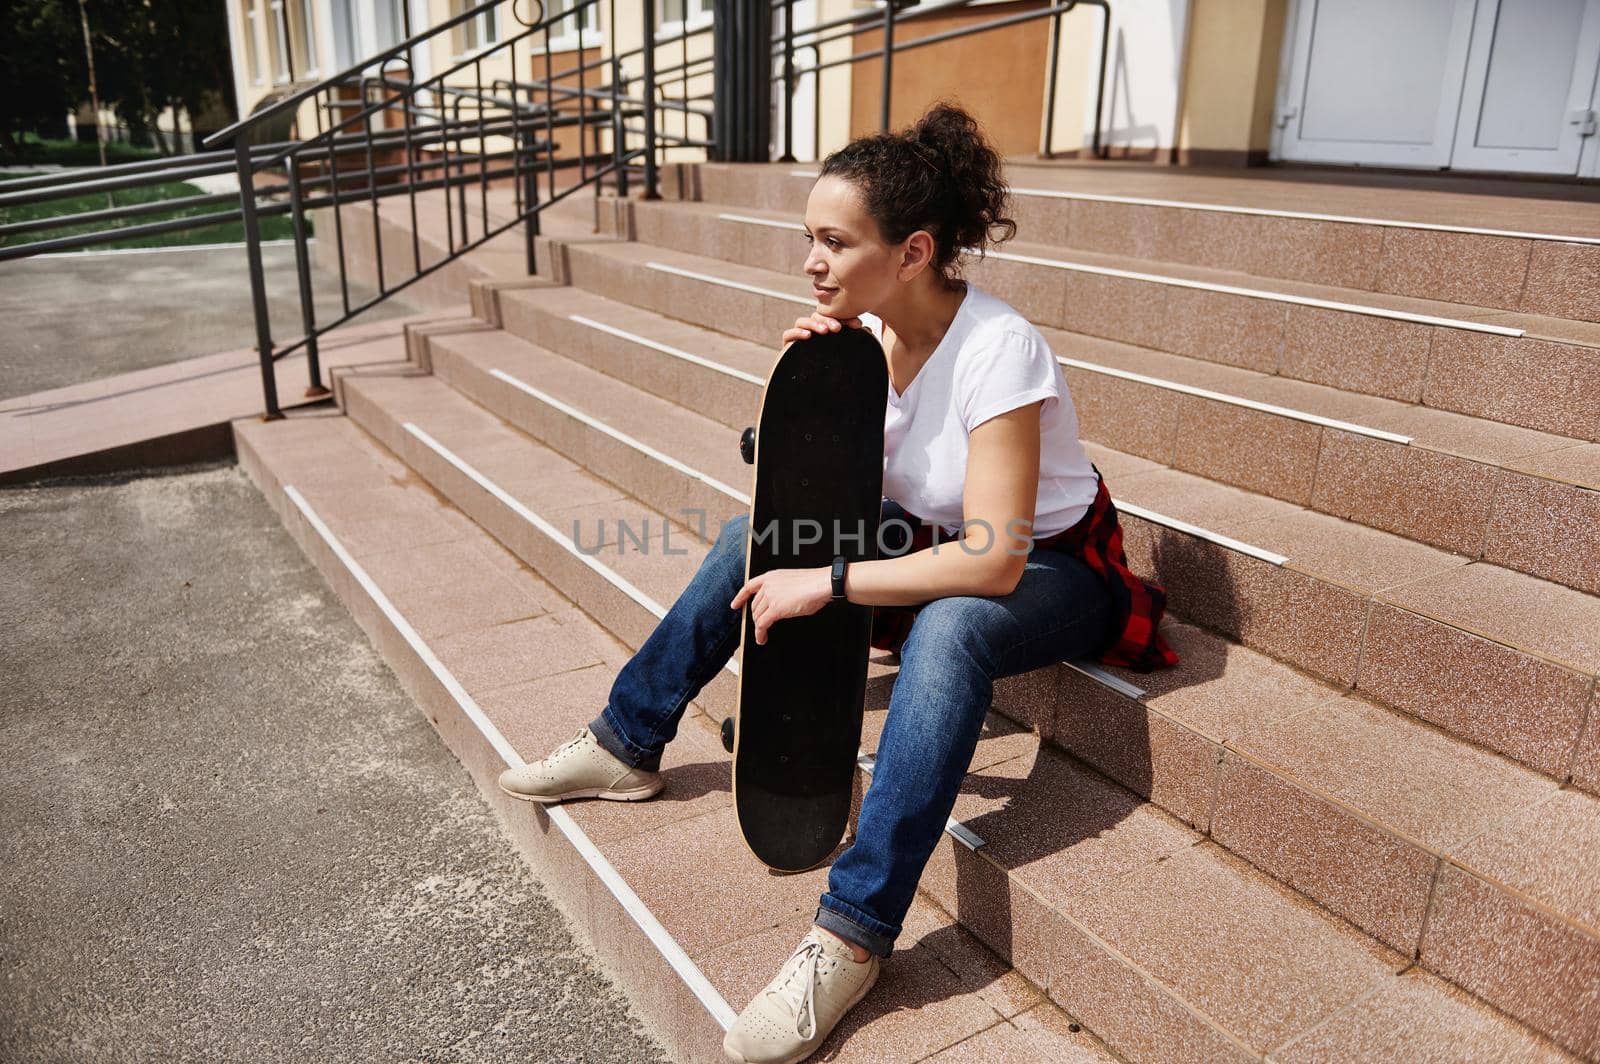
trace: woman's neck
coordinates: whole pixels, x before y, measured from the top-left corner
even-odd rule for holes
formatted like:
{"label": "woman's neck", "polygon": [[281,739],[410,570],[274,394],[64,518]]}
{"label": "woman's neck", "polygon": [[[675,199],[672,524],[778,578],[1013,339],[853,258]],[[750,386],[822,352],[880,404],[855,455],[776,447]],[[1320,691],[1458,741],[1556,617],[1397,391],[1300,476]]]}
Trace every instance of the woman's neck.
{"label": "woman's neck", "polygon": [[964,281],[952,290],[934,277],[926,283],[913,283],[874,311],[893,334],[897,344],[910,353],[928,354],[933,351],[950,327],[966,295],[966,286]]}

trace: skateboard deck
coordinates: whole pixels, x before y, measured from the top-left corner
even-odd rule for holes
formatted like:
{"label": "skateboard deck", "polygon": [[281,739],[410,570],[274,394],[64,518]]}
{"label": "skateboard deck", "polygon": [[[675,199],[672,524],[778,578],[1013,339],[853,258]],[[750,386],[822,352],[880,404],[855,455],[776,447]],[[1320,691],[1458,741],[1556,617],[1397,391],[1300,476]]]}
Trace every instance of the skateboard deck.
{"label": "skateboard deck", "polygon": [[[819,865],[836,848],[848,823],[859,749],[872,608],[835,600],[811,616],[778,620],[768,630],[766,644],[756,643],[750,607],[744,607],[738,692],[733,731],[733,791],[741,833],[754,855],[774,870],[800,871]],[[765,387],[754,443],[755,481],[747,546],[746,580],[775,569],[829,567],[837,553],[854,562],[876,558],[882,487],[884,417],[889,376],[881,347],[867,330],[846,329],[792,343],[778,359]]]}

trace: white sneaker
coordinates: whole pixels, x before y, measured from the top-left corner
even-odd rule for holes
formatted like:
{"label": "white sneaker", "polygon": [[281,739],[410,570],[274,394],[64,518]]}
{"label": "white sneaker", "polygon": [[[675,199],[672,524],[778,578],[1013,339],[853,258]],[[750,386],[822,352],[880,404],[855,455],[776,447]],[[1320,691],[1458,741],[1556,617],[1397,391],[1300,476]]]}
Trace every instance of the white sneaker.
{"label": "white sneaker", "polygon": [[727,1033],[723,1044],[726,1057],[737,1064],[793,1064],[806,1058],[820,1046],[841,1019],[874,985],[882,968],[879,956],[870,953],[867,962],[856,962],[849,943],[814,926],[765,989],[757,994]]}
{"label": "white sneaker", "polygon": [[636,801],[651,798],[663,788],[661,773],[630,767],[601,746],[586,726],[572,739],[563,744],[542,760],[504,771],[497,779],[502,790],[518,799],[546,803],[589,797],[623,801]]}

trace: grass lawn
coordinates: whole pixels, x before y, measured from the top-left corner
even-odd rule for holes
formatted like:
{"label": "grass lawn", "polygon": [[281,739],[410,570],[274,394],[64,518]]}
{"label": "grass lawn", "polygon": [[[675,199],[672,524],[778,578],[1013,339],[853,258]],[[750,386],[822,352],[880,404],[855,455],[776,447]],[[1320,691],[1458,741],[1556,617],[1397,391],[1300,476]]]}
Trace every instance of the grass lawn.
{"label": "grass lawn", "polygon": [[[21,143],[21,155],[15,160],[7,160],[7,165],[48,164],[67,166],[98,166],[100,161],[97,146],[93,141],[83,142],[71,139],[57,139],[43,140],[32,134],[24,134]],[[111,142],[106,144],[106,163],[112,165],[157,158],[161,155],[156,149],[136,147],[124,142]]]}
{"label": "grass lawn", "polygon": [[[223,212],[229,209],[228,203],[193,205],[112,222],[96,222],[28,232],[0,238],[0,246],[13,246],[114,227],[125,227],[176,218]],[[237,242],[243,239],[242,222],[229,222],[166,233],[140,236],[96,245],[85,250],[162,247]],[[0,209],[0,224],[104,210],[109,206],[105,192],[52,200]],[[168,182],[112,192],[116,206],[127,206],[200,195],[201,189],[186,182]],[[261,236],[265,241],[292,237],[292,223],[286,215],[260,218]],[[19,171],[0,172],[0,180],[29,176]],[[94,176],[85,170],[83,180]]]}

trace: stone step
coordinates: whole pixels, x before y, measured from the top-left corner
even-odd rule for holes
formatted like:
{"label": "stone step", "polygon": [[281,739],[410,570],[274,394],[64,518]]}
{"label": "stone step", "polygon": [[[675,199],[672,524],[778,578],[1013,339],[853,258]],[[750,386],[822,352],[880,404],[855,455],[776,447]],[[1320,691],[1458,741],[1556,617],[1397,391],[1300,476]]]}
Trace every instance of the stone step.
{"label": "stone step", "polygon": [[[1600,523],[1600,446],[1462,415],[1419,407],[1045,328],[1071,388],[1083,438],[1182,469],[1592,593],[1600,592],[1600,543],[1581,531]],[[736,428],[753,423],[765,374],[775,356],[775,346],[739,339],[586,291],[566,288],[504,291],[498,300],[506,329]]]}
{"label": "stone step", "polygon": [[[655,801],[634,805],[582,801],[548,810],[506,798],[493,781],[506,764],[541,755],[587,722],[604,700],[625,648],[343,416],[296,416],[275,423],[235,422],[241,462],[473,777],[562,910],[676,1061],[721,1062],[720,1038],[739,1007],[759,990],[810,923],[827,872],[772,877],[743,850],[733,818],[728,763],[708,720],[690,716],[663,761],[668,790]],[[1110,1051],[936,906],[919,898],[876,991],[821,1051],[840,1062],[998,1059],[1115,1062]],[[1482,1009],[1470,1014],[1510,1044],[1531,1044],[1526,1034]]]}
{"label": "stone step", "polygon": [[[975,932],[1119,1053],[1132,1059],[1175,1060],[1257,1059],[1274,1050],[1298,1051],[1354,1028],[1385,1046],[1397,1038],[1395,1002],[1417,995],[1423,1018],[1401,1022],[1423,1040],[1459,1038],[1466,1027],[1483,1029],[1488,1043],[1506,1052],[1554,1052],[1531,1035],[1218,847],[1171,816],[1001,721],[987,727],[964,800],[988,806],[974,815],[991,833],[978,850],[942,847],[923,883],[931,895],[947,897]],[[482,469],[500,465],[523,470],[558,470],[547,475],[573,476],[539,444],[525,443],[523,462],[510,460],[515,430],[438,380],[361,378],[346,386],[351,417],[381,440],[390,439],[424,477],[528,561],[562,549],[529,519],[534,488],[489,490]],[[655,616],[634,597],[620,600],[642,623],[617,618],[615,584],[582,563],[553,566],[555,587],[618,633],[648,631]],[[661,588],[666,582],[660,554],[626,546],[594,556],[631,586]],[[1074,825],[1065,833],[1014,820],[1005,800],[1035,785],[1034,796],[1050,795],[1053,826],[1064,807],[1074,810]],[[732,824],[703,817],[676,825],[684,846],[733,835]],[[700,697],[706,708],[731,706],[730,690],[714,682]],[[683,877],[708,868],[703,853],[673,860]],[[1028,883],[1028,870],[1056,868],[1056,882]],[[690,542],[678,562],[680,573],[705,548]],[[748,858],[733,844],[710,867]],[[1205,963],[1194,963],[1196,927],[1203,928]],[[1140,913],[1130,939],[1130,900]],[[553,503],[572,497],[547,488]],[[1008,867],[1018,853],[1033,855]]]}
{"label": "stone step", "polygon": [[[968,258],[965,274],[1040,324],[1159,350],[1592,441],[1600,440],[1600,324],[1455,305],[1431,300],[1261,278],[1200,267],[1159,264],[1015,239],[981,260]],[[798,212],[727,211],[711,203],[632,202],[632,237],[650,250],[637,252],[642,261],[675,262],[653,249],[666,249],[770,274],[751,283],[795,296],[795,305],[813,304],[802,270],[805,248]]]}
{"label": "stone step", "polygon": [[[1080,250],[1315,284],[1586,321],[1600,321],[1600,205],[1517,195],[1464,194],[1433,188],[1369,188],[1254,176],[1224,178],[1120,169],[1111,171],[1033,164],[1013,158],[1005,166],[1012,193],[1011,215],[1023,240]],[[818,169],[816,164],[752,166],[708,163],[699,165],[681,192],[722,206],[801,212]]]}
{"label": "stone step", "polygon": [[[1227,636],[1415,715],[1472,742],[1505,753],[1558,780],[1593,781],[1596,738],[1582,733],[1600,669],[1600,599],[1554,583],[1469,559],[1259,494],[1096,449],[1095,456],[1125,514],[1125,545],[1133,565],[1168,588],[1172,610]],[[615,391],[609,404],[619,412],[650,399],[631,384],[592,369],[575,396]],[[633,422],[657,449],[671,454],[677,446],[663,427],[650,418]],[[566,350],[591,351],[599,335],[612,350],[612,335],[585,327],[560,337],[589,345]],[[715,461],[727,479],[737,436],[730,431]],[[508,305],[567,298],[557,292],[515,292]],[[682,361],[630,340],[636,359],[658,353],[661,363]],[[605,476],[626,477],[624,447]],[[709,420],[694,432],[697,443],[711,429]],[[474,345],[464,340],[451,348],[466,355]],[[628,323],[641,330],[649,322],[635,314]],[[739,414],[754,413],[755,392]],[[1440,657],[1453,663],[1449,670],[1435,667]],[[658,484],[641,490],[670,491]]]}
{"label": "stone step", "polygon": [[[1455,875],[1477,866],[1452,860],[1457,850],[1491,829],[1500,818],[1551,799],[1558,783],[1403,715],[1380,708],[1188,625],[1173,625],[1172,638],[1187,665],[1147,677],[1124,673],[1123,683],[1168,691],[1162,708],[1086,677],[1081,668],[1064,665],[999,684],[994,707],[1139,793],[1410,957],[1418,955],[1431,886],[1446,864]],[[464,334],[432,338],[434,369],[459,390],[628,492],[675,501],[697,484],[692,475],[651,458],[644,448],[689,464],[674,435],[684,425],[707,460],[691,470],[719,474],[730,488],[739,482],[733,430],[721,429],[724,447],[706,447],[706,428],[679,410],[676,424],[664,401],[514,338]],[[1566,947],[1579,963],[1600,962],[1600,923],[1584,923],[1600,895],[1571,897],[1560,884],[1570,875],[1564,850],[1524,846],[1522,857],[1540,870],[1495,884],[1504,905],[1531,915],[1550,907],[1583,929]],[[1587,796],[1570,810],[1569,834],[1600,830],[1600,800]],[[869,745],[877,734],[891,673],[879,673],[867,729]],[[667,516],[642,516],[617,502],[618,513],[637,528],[665,527]],[[712,529],[749,505],[724,491],[724,505],[711,513]],[[549,399],[532,406],[517,382],[535,380]],[[1302,743],[1318,726],[1333,743]],[[1329,759],[1328,748],[1352,750],[1343,758]]]}

